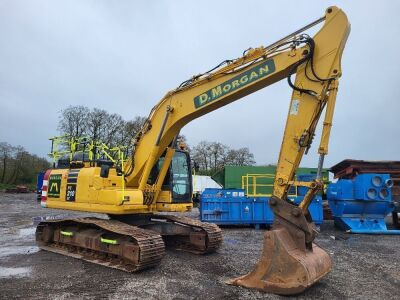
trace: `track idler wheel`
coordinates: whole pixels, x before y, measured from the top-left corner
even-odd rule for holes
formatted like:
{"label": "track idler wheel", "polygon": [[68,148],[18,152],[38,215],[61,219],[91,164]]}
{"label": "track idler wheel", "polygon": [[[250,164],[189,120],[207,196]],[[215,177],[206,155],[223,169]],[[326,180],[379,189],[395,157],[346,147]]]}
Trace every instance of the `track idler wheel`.
{"label": "track idler wheel", "polygon": [[[296,226],[286,218],[282,219],[283,214],[275,215],[277,221],[274,225],[274,229],[265,233],[262,255],[254,270],[246,275],[240,277],[226,282],[230,284],[255,289],[268,293],[284,295],[293,295],[301,293],[323,277],[332,269],[332,263],[330,257],[324,250],[312,242],[313,238],[303,231],[298,226],[304,225],[305,218]],[[305,217],[302,213],[298,216],[296,212],[294,218]]]}

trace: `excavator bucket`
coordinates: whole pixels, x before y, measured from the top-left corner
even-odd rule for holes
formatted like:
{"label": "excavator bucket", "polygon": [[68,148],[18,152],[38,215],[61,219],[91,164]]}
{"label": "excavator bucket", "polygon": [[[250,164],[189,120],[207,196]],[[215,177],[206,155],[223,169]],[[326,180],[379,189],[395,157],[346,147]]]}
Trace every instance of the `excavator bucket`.
{"label": "excavator bucket", "polygon": [[[329,254],[312,242],[307,242],[307,235],[298,227],[284,220],[278,215],[276,215],[277,219],[274,224],[274,229],[265,233],[263,249],[262,255],[254,270],[246,275],[240,277],[226,282],[230,284],[255,289],[268,293],[283,295],[293,295],[301,293],[319,280],[330,271],[332,267],[332,263]],[[299,209],[295,208],[295,213],[296,217],[301,219],[302,215]]]}
{"label": "excavator bucket", "polygon": [[288,232],[284,228],[267,232],[264,237],[264,242],[262,255],[254,270],[248,274],[232,280],[227,283],[248,288],[253,288],[264,292],[283,295],[288,295],[299,294],[316,282],[331,270],[332,263],[328,254],[322,249],[313,243],[312,250],[307,249],[304,251],[299,249],[294,243]]}

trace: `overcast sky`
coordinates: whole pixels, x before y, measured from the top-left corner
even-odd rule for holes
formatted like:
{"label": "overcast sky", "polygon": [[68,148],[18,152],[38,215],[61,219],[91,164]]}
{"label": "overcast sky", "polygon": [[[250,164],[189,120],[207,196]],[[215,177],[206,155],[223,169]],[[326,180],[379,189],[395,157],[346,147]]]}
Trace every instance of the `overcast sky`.
{"label": "overcast sky", "polygon": [[[175,88],[179,83],[193,75],[208,70],[224,59],[239,57],[246,48],[269,44],[322,16],[329,5],[333,2],[347,13],[352,27],[342,61],[343,74],[340,85],[331,137],[330,152],[326,160],[327,167],[347,158],[371,160],[400,160],[400,122],[398,116],[400,112],[399,80],[400,70],[399,46],[400,28],[400,1],[214,1],[34,1],[0,0],[0,141],[23,146],[29,151],[44,156],[50,149],[48,138],[58,134],[57,127],[59,111],[69,105],[81,105],[101,108],[113,113],[118,113],[128,120],[137,115],[147,116],[150,110],[168,90]],[[285,80],[189,123],[182,131],[192,146],[203,140],[218,141],[235,148],[248,146],[254,154],[258,164],[275,163],[279,152],[291,91]],[[304,158],[302,166],[317,166],[318,135],[309,154]]]}

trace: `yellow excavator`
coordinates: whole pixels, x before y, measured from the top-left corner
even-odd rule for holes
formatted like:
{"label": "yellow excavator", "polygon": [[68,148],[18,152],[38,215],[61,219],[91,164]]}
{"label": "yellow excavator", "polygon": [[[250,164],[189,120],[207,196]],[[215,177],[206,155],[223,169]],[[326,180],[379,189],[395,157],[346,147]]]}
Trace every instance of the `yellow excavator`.
{"label": "yellow excavator", "polygon": [[[190,121],[283,79],[287,79],[289,85],[293,90],[277,167],[273,193],[269,203],[275,218],[272,229],[265,233],[262,256],[254,270],[248,274],[230,281],[231,284],[278,294],[299,294],[331,271],[331,260],[328,254],[314,243],[317,232],[307,209],[314,195],[322,188],[321,173],[324,157],[328,152],[328,143],[341,70],[341,58],[350,30],[350,25],[344,12],[336,7],[328,7],[324,16],[267,47],[249,48],[240,58],[224,61],[209,71],[192,77],[167,94],[154,106],[142,128],[132,142],[132,154],[125,164],[115,165],[103,160],[94,160],[87,164],[74,161],[65,168],[54,168],[45,173],[41,203],[43,207],[106,214],[108,218],[80,218],[43,221],[37,226],[36,237],[38,245],[43,249],[131,272],[155,266],[161,261],[166,246],[201,254],[217,251],[222,242],[222,233],[218,226],[163,212],[184,212],[192,209],[192,188],[190,159],[188,153],[177,146],[177,138],[182,127]],[[303,156],[311,146],[319,118],[325,109],[325,113],[319,149],[318,173],[315,182],[297,182],[293,178]],[[287,200],[288,189],[293,185],[305,186],[309,188],[302,202],[297,206]],[[322,27],[312,38],[303,32],[320,23]]]}

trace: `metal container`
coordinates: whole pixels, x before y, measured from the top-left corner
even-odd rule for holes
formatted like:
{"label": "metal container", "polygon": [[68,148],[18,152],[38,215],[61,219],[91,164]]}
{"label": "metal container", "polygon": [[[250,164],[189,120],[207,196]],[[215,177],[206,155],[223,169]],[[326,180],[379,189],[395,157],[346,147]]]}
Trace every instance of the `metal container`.
{"label": "metal container", "polygon": [[356,233],[385,234],[400,234],[400,230],[388,230],[384,219],[388,214],[394,210],[392,198],[392,190],[393,182],[390,178],[390,174],[383,174],[372,173],[368,174],[361,174],[351,179],[341,179],[329,185],[327,191],[328,202],[334,218],[336,226],[349,232]]}
{"label": "metal container", "polygon": [[360,160],[346,159],[335,165],[331,167],[330,171],[334,174],[334,177],[340,179],[351,179],[355,178],[359,174],[389,174],[394,184],[392,191],[393,200],[400,202],[400,161],[368,161]]}
{"label": "metal container", "polygon": [[[201,221],[214,223],[221,225],[255,225],[257,229],[261,225],[272,225],[274,217],[268,203],[269,201],[269,197],[246,197],[244,189],[205,189],[201,196],[200,207],[200,211]],[[321,196],[316,196],[309,208],[310,213],[314,222],[318,225],[323,222],[323,218],[322,201]],[[293,202],[298,203],[302,200],[301,196],[292,199]]]}

